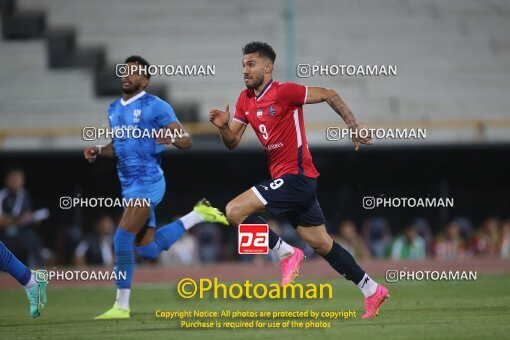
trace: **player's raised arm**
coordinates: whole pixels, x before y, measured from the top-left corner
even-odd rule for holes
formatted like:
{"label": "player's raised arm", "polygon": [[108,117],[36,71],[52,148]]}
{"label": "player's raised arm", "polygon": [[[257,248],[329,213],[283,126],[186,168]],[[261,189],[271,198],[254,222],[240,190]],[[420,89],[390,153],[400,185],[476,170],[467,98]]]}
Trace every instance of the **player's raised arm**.
{"label": "player's raised arm", "polygon": [[91,147],[86,148],[83,153],[84,154],[84,158],[91,163],[95,161],[97,158],[97,156],[107,157],[111,158],[115,157],[113,149],[113,143],[111,142],[105,146],[99,145]]}
{"label": "player's raised arm", "polygon": [[[311,104],[320,103],[326,101],[334,111],[339,114],[350,129],[357,131],[367,129],[367,127],[358,123],[350,109],[337,92],[331,89],[319,87],[308,87],[307,89],[306,104]],[[359,136],[365,134],[358,134],[352,139],[356,152],[359,148],[359,144],[373,145],[370,132],[367,138],[362,138]]]}
{"label": "player's raised arm", "polygon": [[231,150],[238,146],[244,132],[246,128],[246,124],[244,124],[234,119],[229,123],[230,114],[229,109],[229,105],[227,104],[224,112],[218,109],[214,109],[210,110],[209,114],[209,118],[212,123],[219,129],[221,138],[226,147]]}
{"label": "player's raised arm", "polygon": [[162,144],[173,145],[177,148],[181,150],[185,150],[191,148],[192,144],[192,139],[189,133],[185,131],[182,125],[177,121],[172,123],[171,123],[165,127],[166,132],[165,137],[157,139],[156,144]]}

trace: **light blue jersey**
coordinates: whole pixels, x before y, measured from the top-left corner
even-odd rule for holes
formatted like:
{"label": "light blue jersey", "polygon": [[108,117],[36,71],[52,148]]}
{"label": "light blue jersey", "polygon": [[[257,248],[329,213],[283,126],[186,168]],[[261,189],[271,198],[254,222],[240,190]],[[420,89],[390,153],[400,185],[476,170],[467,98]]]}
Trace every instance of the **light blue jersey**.
{"label": "light blue jersey", "polygon": [[[153,183],[158,181],[163,175],[160,165],[161,161],[161,154],[164,150],[164,145],[158,145],[155,138],[134,138],[135,133],[116,133],[113,140],[114,151],[118,161],[118,173],[120,181],[123,187]],[[109,106],[108,115],[110,126],[113,130],[122,129],[126,131],[136,129],[144,131],[158,130],[165,127],[169,124],[178,121],[172,107],[167,103],[156,96],[143,92],[125,102],[121,98],[115,101]]]}
{"label": "light blue jersey", "polygon": [[[113,102],[108,109],[108,119],[112,130],[119,129],[126,133],[114,133],[113,142],[114,151],[118,162],[117,166],[119,179],[121,183],[123,197],[127,199],[134,198],[148,198],[151,202],[151,220],[154,220],[154,208],[161,200],[165,191],[165,180],[160,166],[162,153],[165,147],[156,143],[156,138],[148,137],[144,132],[157,131],[174,122],[178,121],[173,109],[170,105],[156,96],[142,92],[126,101],[120,98]],[[143,132],[144,136],[140,138],[139,134],[132,133],[135,129]],[[155,221],[151,221],[149,225],[154,227]]]}

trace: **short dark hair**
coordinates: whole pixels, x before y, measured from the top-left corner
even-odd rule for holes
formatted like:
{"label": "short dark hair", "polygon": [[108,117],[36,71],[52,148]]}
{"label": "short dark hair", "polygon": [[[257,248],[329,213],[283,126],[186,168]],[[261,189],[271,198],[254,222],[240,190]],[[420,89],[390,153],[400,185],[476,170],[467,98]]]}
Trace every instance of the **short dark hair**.
{"label": "short dark hair", "polygon": [[20,172],[24,174],[25,172],[23,168],[18,164],[10,164],[5,170],[4,177],[6,177],[16,172]]}
{"label": "short dark hair", "polygon": [[18,164],[10,164],[7,169],[6,174],[9,174],[13,172],[23,172],[24,174],[24,169]]}
{"label": "short dark hair", "polygon": [[273,48],[268,44],[264,42],[260,42],[256,41],[255,42],[251,42],[245,45],[242,49],[243,56],[244,55],[254,53],[258,53],[263,56],[269,58],[274,63],[276,58],[276,54]]}
{"label": "short dark hair", "polygon": [[[146,70],[150,65],[149,62],[147,60],[140,56],[136,55],[133,55],[126,58],[125,63],[134,63],[145,66]],[[149,72],[145,73],[147,74],[144,74],[149,80],[151,76]]]}

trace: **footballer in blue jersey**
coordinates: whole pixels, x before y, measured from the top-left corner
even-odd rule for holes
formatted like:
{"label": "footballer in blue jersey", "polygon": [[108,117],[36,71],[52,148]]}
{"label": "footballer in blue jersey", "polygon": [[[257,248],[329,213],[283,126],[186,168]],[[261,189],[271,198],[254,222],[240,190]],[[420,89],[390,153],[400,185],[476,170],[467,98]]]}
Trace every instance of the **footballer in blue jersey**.
{"label": "footballer in blue jersey", "polygon": [[122,96],[110,105],[107,113],[113,138],[109,145],[89,147],[84,150],[84,157],[91,163],[99,156],[116,157],[119,180],[121,184],[124,201],[128,202],[114,237],[114,247],[115,257],[114,270],[116,274],[117,295],[114,306],[106,312],[96,317],[96,319],[121,319],[130,317],[129,301],[131,284],[135,263],[134,254],[135,250],[142,259],[155,260],[161,251],[166,250],[181,237],[186,230],[201,222],[213,222],[229,225],[225,216],[205,199],[200,200],[194,207],[192,211],[176,221],[156,229],[155,208],[163,198],[166,186],[164,175],[160,165],[165,145],[172,145],[182,150],[189,149],[192,143],[190,135],[186,132],[178,120],[172,107],[165,101],[145,91],[150,82],[149,63],[141,56],[132,56],[125,59],[124,70],[121,79]]}
{"label": "footballer in blue jersey", "polygon": [[[171,106],[159,98],[143,91],[125,101],[121,97],[113,102],[108,109],[108,117],[112,131],[118,131],[114,134],[113,145],[113,150],[118,162],[117,169],[122,188],[122,194],[125,199],[150,199],[149,227],[155,227],[155,217],[154,208],[160,203],[165,191],[165,180],[160,166],[161,160],[161,155],[165,148],[163,139],[159,141],[149,137],[162,129],[167,129],[172,133],[178,129],[183,131]],[[182,149],[188,149],[191,145],[191,139],[188,134],[183,133],[183,137],[175,141],[174,145]]]}

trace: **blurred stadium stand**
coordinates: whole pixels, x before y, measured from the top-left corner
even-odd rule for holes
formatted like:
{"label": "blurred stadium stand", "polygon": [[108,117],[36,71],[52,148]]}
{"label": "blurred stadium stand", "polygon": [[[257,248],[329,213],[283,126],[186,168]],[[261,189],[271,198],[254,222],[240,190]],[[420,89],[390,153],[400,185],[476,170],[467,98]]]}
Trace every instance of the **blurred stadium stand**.
{"label": "blurred stadium stand", "polygon": [[[275,79],[286,81],[286,14],[285,1],[264,0],[260,1],[199,0],[187,1],[148,0],[143,2],[132,0],[1,0],[3,37],[0,41],[0,141],[2,149],[51,149],[78,148],[88,143],[80,139],[83,126],[100,126],[106,123],[105,111],[115,92],[114,66],[130,54],[141,54],[153,64],[216,64],[216,75],[207,77],[156,76],[148,89],[170,100],[184,121],[198,121],[189,128],[196,133],[214,133],[206,118],[208,109],[234,103],[243,87],[240,63],[242,45],[252,39],[271,42],[277,52]],[[306,79],[292,79],[307,85],[332,87],[340,92],[360,119],[374,127],[428,127],[428,139],[420,143],[441,142],[509,141],[510,73],[510,14],[508,1],[476,1],[396,0],[341,2],[333,0],[308,1],[296,0],[296,63],[323,64],[397,64],[397,77],[313,77]],[[333,112],[325,104],[306,107],[310,143],[325,144],[325,128],[333,123],[342,126]],[[254,144],[254,135],[250,134],[246,145]]]}

